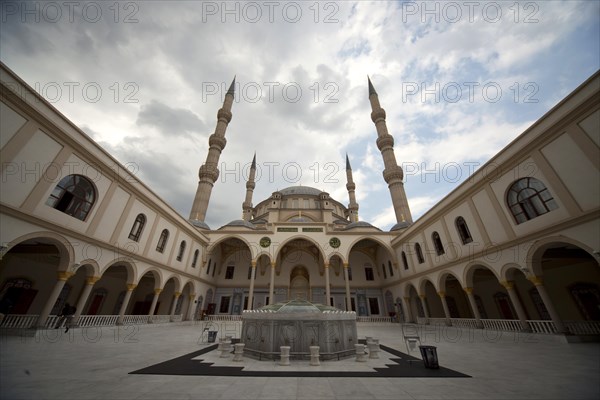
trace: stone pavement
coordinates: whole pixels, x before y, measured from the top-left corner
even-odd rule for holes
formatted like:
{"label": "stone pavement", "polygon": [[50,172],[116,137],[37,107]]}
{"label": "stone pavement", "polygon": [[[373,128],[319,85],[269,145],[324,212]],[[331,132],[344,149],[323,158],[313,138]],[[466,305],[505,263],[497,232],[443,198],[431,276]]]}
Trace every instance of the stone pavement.
{"label": "stone pavement", "polygon": [[[141,375],[131,372],[199,350],[209,345],[202,336],[203,324],[183,324],[166,326],[133,326],[72,329],[67,335],[60,330],[38,331],[35,337],[0,336],[0,399],[325,399],[600,399],[600,343],[567,344],[557,336],[531,335],[429,326],[420,328],[422,344],[436,345],[441,366],[472,376],[468,378],[422,378],[268,377]],[[380,343],[406,353],[400,324],[367,324],[359,323],[358,328],[359,339],[369,335],[380,339]],[[255,370],[309,370],[308,361],[292,361],[292,367],[283,367],[272,361],[259,361],[246,357],[240,366]],[[337,362],[321,362],[320,369],[351,371],[381,367],[382,360],[373,360],[364,367],[351,358]],[[239,334],[239,323],[221,323],[220,334]],[[211,352],[205,358],[218,365],[233,365],[231,359],[220,359]],[[420,361],[414,368],[422,368]]]}

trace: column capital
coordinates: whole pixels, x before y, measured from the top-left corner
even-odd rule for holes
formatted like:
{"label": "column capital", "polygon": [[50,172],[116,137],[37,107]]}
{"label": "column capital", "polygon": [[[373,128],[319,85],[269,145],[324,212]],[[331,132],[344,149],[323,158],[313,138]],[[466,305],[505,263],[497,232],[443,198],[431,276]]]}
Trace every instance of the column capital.
{"label": "column capital", "polygon": [[349,263],[348,262],[344,262],[343,265],[344,268],[348,268],[349,267]]}
{"label": "column capital", "polygon": [[90,277],[86,277],[86,284],[89,285],[93,285],[102,277],[98,276],[92,276]]}
{"label": "column capital", "polygon": [[188,296],[189,300],[193,300],[196,296],[196,294],[191,294]]}
{"label": "column capital", "polygon": [[514,281],[501,281],[500,284],[508,290],[512,290],[514,287]]}
{"label": "column capital", "polygon": [[441,298],[444,298],[446,295],[445,291],[439,291],[438,294]]}
{"label": "column capital", "polygon": [[252,260],[251,263],[252,268],[255,268],[257,264],[257,261],[256,260]]}
{"label": "column capital", "polygon": [[129,291],[133,291],[137,286],[137,284],[127,284],[127,290]]}
{"label": "column capital", "polygon": [[327,262],[324,263],[324,268],[327,268],[325,269],[329,268],[330,264]]}
{"label": "column capital", "polygon": [[58,280],[62,281],[66,281],[67,280],[72,276],[75,274],[73,272],[65,271],[59,271],[57,272],[58,278]]}
{"label": "column capital", "polygon": [[473,293],[473,287],[464,287],[463,290],[467,295],[469,295]]}
{"label": "column capital", "polygon": [[528,277],[526,278],[536,286],[541,286],[543,285],[542,278],[534,275]]}
{"label": "column capital", "polygon": [[426,295],[424,294],[419,294],[419,297],[424,300],[426,297]]}
{"label": "column capital", "polygon": [[176,291],[175,290],[174,295],[175,298],[179,298],[181,296],[181,292]]}
{"label": "column capital", "polygon": [[271,268],[273,268],[274,269],[276,265],[276,262],[272,261],[271,264]]}
{"label": "column capital", "polygon": [[160,288],[155,288],[154,290],[154,294],[156,295],[160,295],[160,294],[162,291],[162,289]]}
{"label": "column capital", "polygon": [[406,301],[404,302],[409,302],[410,301],[410,297],[409,296],[406,296],[402,298]]}

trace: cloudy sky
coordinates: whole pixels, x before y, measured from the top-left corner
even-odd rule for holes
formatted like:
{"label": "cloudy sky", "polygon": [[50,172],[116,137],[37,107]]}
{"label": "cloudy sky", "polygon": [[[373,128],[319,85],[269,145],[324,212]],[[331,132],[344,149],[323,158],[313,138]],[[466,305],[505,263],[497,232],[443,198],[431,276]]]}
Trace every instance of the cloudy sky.
{"label": "cloudy sky", "polygon": [[414,220],[465,180],[470,174],[600,68],[600,2],[594,1],[510,2],[402,2],[398,1],[288,2],[113,1],[101,2],[1,2],[0,59],[115,157],[132,168],[140,179],[187,219],[197,185],[197,170],[206,158],[209,135],[214,132],[217,111],[232,79],[237,76],[233,118],[226,133],[227,145],[220,159],[221,176],[213,190],[206,221],[213,229],[240,217],[247,173],[254,151],[260,169],[254,194],[254,205],[278,189],[301,184],[325,190],[347,205],[344,156],[348,153],[353,168],[360,219],[388,230],[395,222],[390,196],[381,174],[383,168],[367,95],[367,74],[371,77],[387,116],[388,129],[395,139],[395,157],[405,170],[405,187]]}

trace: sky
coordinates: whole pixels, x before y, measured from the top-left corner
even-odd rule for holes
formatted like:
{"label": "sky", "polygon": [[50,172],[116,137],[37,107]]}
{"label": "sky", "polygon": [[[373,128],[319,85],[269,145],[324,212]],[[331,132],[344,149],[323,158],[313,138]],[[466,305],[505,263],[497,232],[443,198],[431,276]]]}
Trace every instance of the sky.
{"label": "sky", "polygon": [[249,167],[255,151],[258,169],[253,201],[256,205],[277,190],[296,185],[317,187],[347,206],[345,163],[346,152],[352,166],[360,219],[388,231],[396,222],[388,189],[382,176],[383,162],[376,144],[377,133],[370,117],[367,83],[369,75],[387,114],[387,128],[395,140],[395,156],[405,173],[405,192],[415,221],[574,89],[600,69],[600,1],[489,2],[311,1],[302,2],[144,1],[43,2],[3,1],[1,5],[0,59],[184,217],[188,218],[198,182],[198,169],[207,157],[208,139],[216,127],[216,114],[235,75],[236,95],[226,136],[227,144],[219,160],[220,176],[212,191],[206,222],[213,230],[241,216]]}

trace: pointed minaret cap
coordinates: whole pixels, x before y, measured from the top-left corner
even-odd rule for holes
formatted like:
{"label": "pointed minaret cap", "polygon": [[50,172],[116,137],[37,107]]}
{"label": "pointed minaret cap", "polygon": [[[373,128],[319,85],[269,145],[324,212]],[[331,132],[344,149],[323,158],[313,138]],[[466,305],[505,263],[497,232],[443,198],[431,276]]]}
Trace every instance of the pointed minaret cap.
{"label": "pointed minaret cap", "polygon": [[351,166],[349,160],[347,152],[346,154],[346,170],[351,170]]}
{"label": "pointed minaret cap", "polygon": [[377,95],[377,93],[374,88],[371,82],[369,76],[368,78],[368,84],[369,96],[373,95],[373,94]]}
{"label": "pointed minaret cap", "polygon": [[251,168],[255,169],[256,167],[256,151],[254,154],[253,160],[251,166]]}
{"label": "pointed minaret cap", "polygon": [[235,82],[236,76],[234,76],[233,80],[226,94],[229,94],[233,96],[235,91]]}

